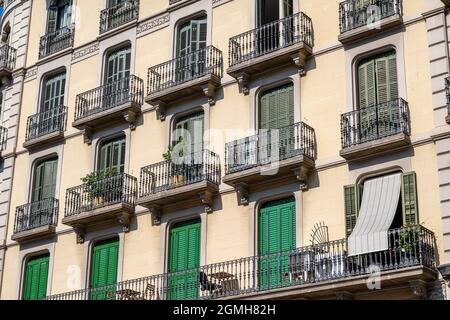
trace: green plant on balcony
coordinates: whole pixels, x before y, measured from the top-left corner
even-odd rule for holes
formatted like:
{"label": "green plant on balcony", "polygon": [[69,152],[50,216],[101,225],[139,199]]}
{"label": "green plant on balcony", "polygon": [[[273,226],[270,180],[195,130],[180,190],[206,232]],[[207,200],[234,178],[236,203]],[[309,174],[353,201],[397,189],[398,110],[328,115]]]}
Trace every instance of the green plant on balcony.
{"label": "green plant on balcony", "polygon": [[110,193],[113,192],[112,188],[115,182],[110,180],[111,177],[117,176],[118,172],[116,167],[112,167],[102,170],[93,172],[88,174],[80,180],[85,184],[85,189],[93,205],[96,206],[104,202],[104,197]]}
{"label": "green plant on balcony", "polygon": [[420,228],[416,225],[410,225],[403,228],[399,233],[398,239],[397,248],[398,253],[403,254],[414,256],[418,249],[420,233]]}
{"label": "green plant on balcony", "polygon": [[162,155],[165,160],[169,163],[169,173],[171,184],[178,185],[184,184],[186,177],[186,168],[183,162],[183,158],[186,153],[186,143],[181,136],[175,145],[169,146],[167,152]]}

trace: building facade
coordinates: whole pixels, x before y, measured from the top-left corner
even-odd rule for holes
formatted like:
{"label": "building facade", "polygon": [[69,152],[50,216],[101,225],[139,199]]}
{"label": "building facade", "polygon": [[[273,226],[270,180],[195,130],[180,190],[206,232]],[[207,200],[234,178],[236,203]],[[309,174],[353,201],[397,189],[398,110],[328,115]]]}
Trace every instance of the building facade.
{"label": "building facade", "polygon": [[447,299],[450,254],[450,159],[449,28],[448,1],[438,0],[44,0],[3,0],[2,35],[0,53],[2,150],[0,220],[0,299]]}

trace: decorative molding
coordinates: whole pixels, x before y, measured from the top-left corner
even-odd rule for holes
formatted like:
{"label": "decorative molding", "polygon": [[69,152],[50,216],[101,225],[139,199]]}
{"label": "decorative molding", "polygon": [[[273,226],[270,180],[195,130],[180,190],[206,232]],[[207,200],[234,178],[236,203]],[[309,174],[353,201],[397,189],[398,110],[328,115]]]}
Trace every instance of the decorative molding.
{"label": "decorative molding", "polygon": [[38,71],[38,67],[34,66],[35,67],[31,67],[26,70],[25,76],[25,80],[30,80],[30,78],[35,78],[37,75]]}
{"label": "decorative molding", "polygon": [[72,63],[75,63],[80,61],[88,57],[95,55],[99,50],[99,44],[100,43],[96,42],[95,43],[91,43],[91,44],[75,50],[72,55]]}
{"label": "decorative molding", "polygon": [[170,13],[166,13],[162,15],[152,19],[140,22],[137,27],[136,32],[137,36],[140,37],[149,34],[158,30],[168,25],[170,21]]}
{"label": "decorative molding", "polygon": [[213,8],[216,7],[217,7],[226,3],[233,1],[234,0],[212,0],[212,4]]}

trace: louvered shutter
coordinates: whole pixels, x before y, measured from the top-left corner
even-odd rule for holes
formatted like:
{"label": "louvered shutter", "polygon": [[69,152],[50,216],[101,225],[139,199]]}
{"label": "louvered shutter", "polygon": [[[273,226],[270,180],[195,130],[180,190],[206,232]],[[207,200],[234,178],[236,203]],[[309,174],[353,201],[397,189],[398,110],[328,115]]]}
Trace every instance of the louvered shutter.
{"label": "louvered shutter", "polygon": [[43,181],[41,200],[55,197],[55,196],[57,169],[58,160],[57,159],[53,159],[53,160],[46,161],[44,164]]}
{"label": "louvered shutter", "polygon": [[[99,290],[92,290],[90,298],[93,300],[104,300],[110,298],[107,293],[115,291],[114,285],[116,284],[117,280],[118,261],[119,239],[117,238],[113,238],[97,243],[94,247],[92,252],[91,271],[90,287],[94,289],[97,288],[102,288]],[[103,288],[108,285],[108,288]]]}
{"label": "louvered shutter", "polygon": [[57,23],[58,7],[56,6],[51,6],[48,8],[47,15],[47,34],[49,34],[55,32],[57,29]]}
{"label": "louvered shutter", "polygon": [[[195,299],[198,295],[198,270],[194,270],[200,267],[200,250],[201,224],[200,220],[193,220],[177,224],[171,229],[170,236],[169,273],[180,273],[169,278],[169,298],[175,300],[180,300]],[[189,272],[183,272],[183,271],[192,270]]]}
{"label": "louvered shutter", "polygon": [[120,138],[110,141],[109,141],[102,145],[100,149],[99,160],[99,171],[101,171],[112,168],[116,168],[118,173],[123,173],[125,164],[125,151],[126,145],[124,136]]}
{"label": "louvered shutter", "polygon": [[35,202],[41,200],[42,189],[43,185],[43,175],[45,164],[45,162],[36,166],[35,171],[33,183],[32,200],[32,202]]}
{"label": "louvered shutter", "polygon": [[410,172],[402,175],[402,199],[403,221],[403,226],[415,225],[419,223],[418,213],[417,190],[417,180],[415,172]]}
{"label": "louvered shutter", "polygon": [[358,216],[360,204],[360,201],[362,193],[362,186],[358,185],[350,185],[344,187],[345,214],[345,218],[346,236],[350,236],[356,224]]}
{"label": "louvered shutter", "polygon": [[48,273],[49,263],[49,254],[32,258],[26,263],[25,270],[23,286],[22,300],[38,300],[46,297],[47,291]]}

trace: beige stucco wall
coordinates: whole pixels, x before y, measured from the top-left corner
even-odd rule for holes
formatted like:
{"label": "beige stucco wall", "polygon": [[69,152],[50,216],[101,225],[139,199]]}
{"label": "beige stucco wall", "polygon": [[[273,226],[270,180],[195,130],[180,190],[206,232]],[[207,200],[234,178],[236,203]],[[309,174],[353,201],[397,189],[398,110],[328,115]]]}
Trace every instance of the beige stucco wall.
{"label": "beige stucco wall", "polygon": [[[339,155],[341,146],[340,115],[348,110],[346,91],[347,74],[352,71],[345,68],[346,52],[338,41],[338,0],[304,0],[300,2],[300,9],[311,17],[314,25],[316,54],[308,63],[308,74],[300,80],[300,96],[296,97],[300,106],[301,120],[315,128],[318,148],[318,170],[311,174],[310,189],[303,194],[302,231],[303,245],[309,245],[310,233],[315,224],[322,221],[329,226],[331,240],[345,237],[345,226],[343,186],[356,182],[355,175]],[[413,150],[407,158],[409,165],[404,171],[416,171],[418,180],[419,210],[420,222],[435,233],[440,256],[443,254],[436,152],[434,144],[430,137],[433,126],[433,116],[427,35],[424,20],[408,21],[402,36],[405,56],[397,58],[404,62],[407,96],[411,114]],[[77,245],[72,229],[61,224],[64,213],[65,189],[81,184],[80,178],[93,170],[93,156],[96,144],[86,145],[80,131],[71,126],[74,116],[76,95],[99,86],[99,66],[104,59],[100,53],[66,66],[69,77],[67,138],[62,147],[63,153],[58,196],[60,203],[60,213],[55,246],[49,293],[54,294],[69,291],[67,284],[72,266],[79,266],[82,271],[81,288],[86,284],[88,245]],[[221,198],[215,202],[215,211],[207,216],[206,241],[206,263],[214,263],[248,256],[252,252],[251,215],[256,214],[245,206],[238,206],[235,193],[226,185],[221,185]],[[15,207],[27,203],[32,160],[36,157],[23,148],[27,118],[35,112],[41,78],[35,78],[25,82],[21,113],[16,165],[10,211],[5,270],[1,299],[17,299],[23,260],[20,252],[26,249],[10,240],[13,231]],[[150,215],[142,208],[138,208],[138,215],[132,224],[131,231],[123,236],[123,266],[121,281],[160,273],[164,265],[161,241],[164,237],[165,229],[159,226],[152,226]],[[243,130],[232,137],[219,137],[211,140],[210,149],[220,155],[224,170],[224,143],[246,136],[245,129],[253,129],[252,113],[249,109],[251,96],[240,95],[237,84],[226,74],[220,94],[224,96],[210,109],[209,127],[223,133],[231,129]],[[131,132],[130,155],[128,173],[139,178],[140,167],[161,161],[162,153],[166,150],[170,123],[157,120],[154,110],[146,104],[137,129]],[[223,51],[225,70],[228,65],[228,38],[253,28],[253,11],[247,0],[234,0],[212,9],[212,44]],[[168,25],[158,30],[137,38],[133,51],[135,58],[135,68],[132,72],[146,81],[147,68],[169,60],[173,29]],[[96,40],[98,36],[99,11],[104,5],[104,0],[86,1],[77,0],[77,9],[80,23],[75,32],[75,48]],[[40,36],[45,28],[42,24],[45,11],[42,1],[34,1],[28,52],[27,68],[36,67]],[[166,13],[167,0],[144,1],[140,5],[140,19]],[[426,0],[404,1],[405,17],[418,17],[430,6]],[[379,159],[367,166],[366,171],[383,169],[384,163]],[[27,251],[33,248],[32,243],[26,246]]]}

